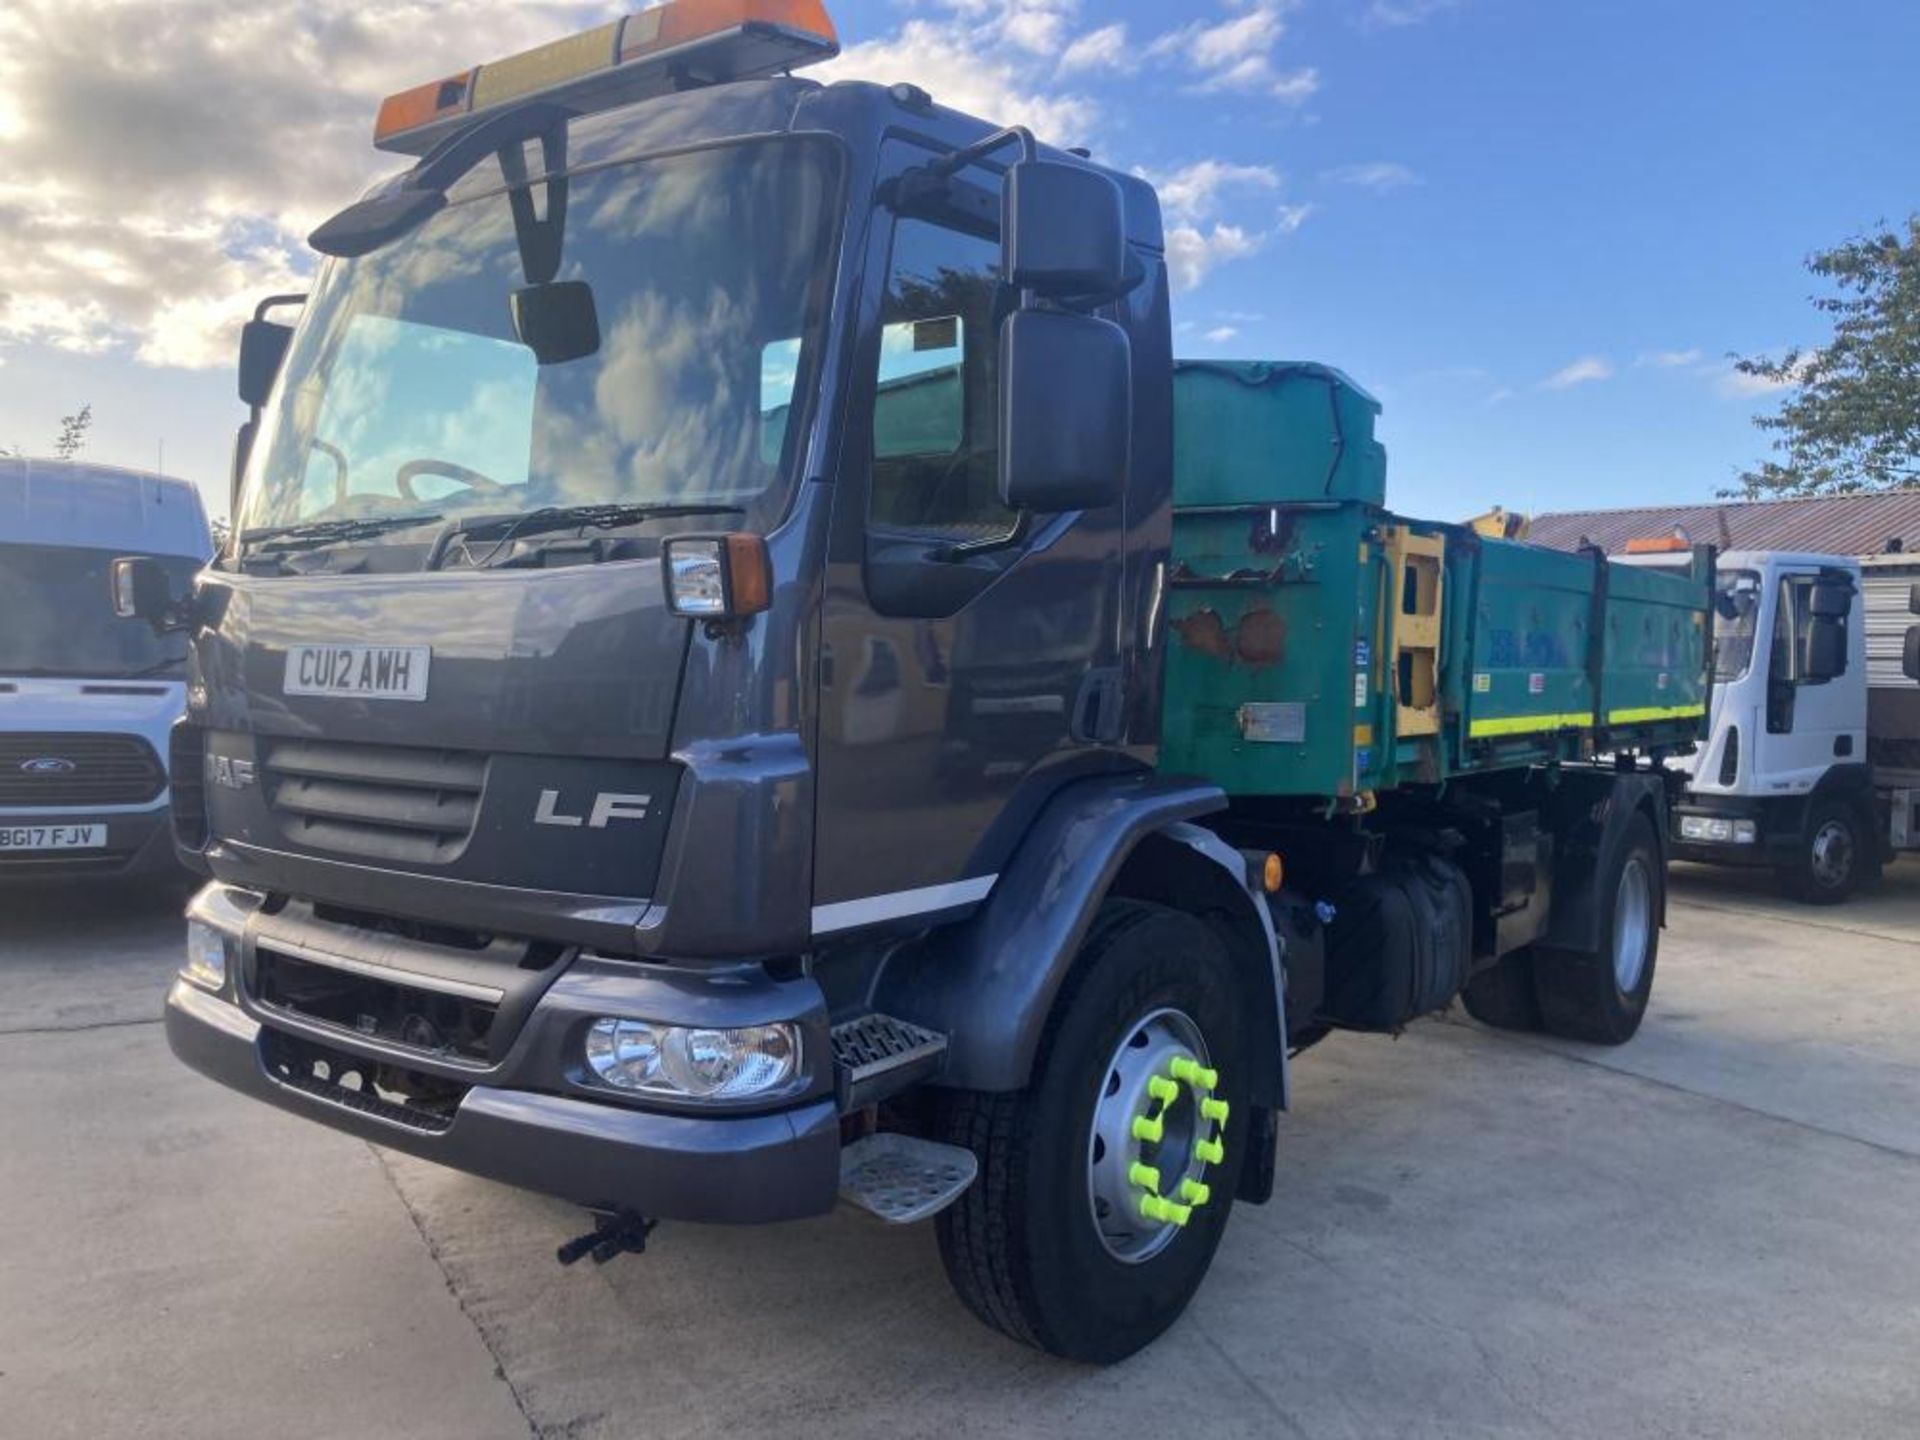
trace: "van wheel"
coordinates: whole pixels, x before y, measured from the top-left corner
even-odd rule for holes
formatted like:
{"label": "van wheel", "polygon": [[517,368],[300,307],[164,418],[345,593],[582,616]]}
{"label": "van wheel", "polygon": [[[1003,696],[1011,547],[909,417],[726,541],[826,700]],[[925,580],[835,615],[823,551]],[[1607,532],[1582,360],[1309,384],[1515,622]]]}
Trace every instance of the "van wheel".
{"label": "van wheel", "polygon": [[1117,900],[1103,905],[1053,1010],[1030,1085],[1017,1093],[955,1092],[947,1106],[945,1139],[971,1148],[980,1159],[979,1179],[937,1222],[941,1258],[958,1296],[981,1320],[1011,1337],[1066,1359],[1108,1364],[1139,1351],[1177,1319],[1201,1283],[1224,1231],[1244,1157],[1248,1118],[1239,981],[1219,941],[1203,922],[1160,906]]}
{"label": "van wheel", "polygon": [[1815,802],[1811,808],[1797,861],[1783,872],[1783,878],[1799,899],[1811,904],[1837,904],[1851,896],[1871,864],[1870,845],[1857,809],[1843,798],[1831,797]]}
{"label": "van wheel", "polygon": [[1633,817],[1599,892],[1602,909],[1599,947],[1590,953],[1536,946],[1532,977],[1542,1028],[1550,1034],[1597,1044],[1620,1045],[1633,1037],[1642,1021],[1650,996],[1656,964],[1664,895],[1664,873],[1653,828],[1644,815]]}

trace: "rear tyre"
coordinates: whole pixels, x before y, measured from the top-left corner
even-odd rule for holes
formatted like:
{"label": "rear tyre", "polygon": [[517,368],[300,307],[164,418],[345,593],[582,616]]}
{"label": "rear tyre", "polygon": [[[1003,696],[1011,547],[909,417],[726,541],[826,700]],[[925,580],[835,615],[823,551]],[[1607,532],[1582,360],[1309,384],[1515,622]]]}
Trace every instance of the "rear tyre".
{"label": "rear tyre", "polygon": [[[1224,1231],[1244,1159],[1248,1121],[1240,986],[1232,964],[1212,930],[1192,917],[1158,906],[1116,899],[1103,905],[1054,1008],[1029,1089],[1011,1094],[956,1092],[947,1104],[946,1140],[972,1148],[981,1161],[979,1179],[937,1222],[941,1258],[958,1296],[982,1321],[1017,1340],[1070,1360],[1108,1364],[1135,1353],[1171,1325],[1197,1291]],[[1141,1165],[1156,1175],[1155,1195],[1187,1205],[1183,1221],[1142,1213]],[[1139,1116],[1160,1120],[1161,1140],[1141,1139],[1131,1124]],[[1228,1103],[1225,1127],[1201,1112],[1206,1098]],[[1184,1073],[1173,1099],[1149,1080]],[[1199,1159],[1196,1147],[1221,1143],[1218,1160]],[[1210,1090],[1193,1066],[1218,1076]]]}
{"label": "rear tyre", "polygon": [[1468,1014],[1481,1023],[1497,1029],[1526,1032],[1539,1030],[1541,1022],[1532,973],[1533,951],[1526,949],[1503,956],[1496,965],[1475,975],[1462,994],[1462,1003]]}
{"label": "rear tyre", "polygon": [[1664,902],[1664,872],[1653,827],[1643,814],[1634,816],[1597,893],[1601,910],[1599,947],[1590,953],[1537,946],[1531,970],[1542,1030],[1555,1035],[1596,1044],[1619,1045],[1632,1038],[1642,1021],[1652,989]]}
{"label": "rear tyre", "polygon": [[1827,797],[1811,805],[1797,861],[1783,871],[1783,878],[1797,897],[1808,904],[1830,905],[1842,902],[1853,893],[1872,865],[1871,843],[1857,808],[1842,797]]}

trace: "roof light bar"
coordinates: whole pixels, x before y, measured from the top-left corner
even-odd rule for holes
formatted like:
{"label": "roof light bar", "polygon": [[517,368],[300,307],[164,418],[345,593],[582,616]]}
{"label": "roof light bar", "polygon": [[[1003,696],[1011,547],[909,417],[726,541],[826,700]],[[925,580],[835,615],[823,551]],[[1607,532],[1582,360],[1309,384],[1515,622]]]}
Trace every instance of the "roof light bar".
{"label": "roof light bar", "polygon": [[472,117],[498,107],[537,98],[585,113],[608,109],[675,89],[774,74],[837,55],[837,33],[820,0],[669,0],[618,21],[392,95],[382,102],[374,132],[377,149],[420,155]]}

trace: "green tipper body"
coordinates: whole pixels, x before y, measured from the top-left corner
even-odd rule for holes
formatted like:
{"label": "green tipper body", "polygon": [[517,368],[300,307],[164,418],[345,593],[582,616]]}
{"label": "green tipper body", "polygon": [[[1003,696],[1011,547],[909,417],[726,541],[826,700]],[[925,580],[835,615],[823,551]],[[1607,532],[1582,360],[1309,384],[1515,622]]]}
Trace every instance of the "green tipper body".
{"label": "green tipper body", "polygon": [[1708,695],[1711,624],[1711,556],[1701,550],[1686,575],[1609,564],[1598,552],[1570,554],[1482,536],[1469,527],[1401,518],[1384,509],[1385,453],[1372,436],[1380,405],[1337,371],[1314,365],[1189,363],[1175,368],[1175,535],[1167,593],[1168,632],[1161,768],[1210,778],[1233,795],[1340,799],[1467,774],[1626,751],[1685,751],[1703,734]]}

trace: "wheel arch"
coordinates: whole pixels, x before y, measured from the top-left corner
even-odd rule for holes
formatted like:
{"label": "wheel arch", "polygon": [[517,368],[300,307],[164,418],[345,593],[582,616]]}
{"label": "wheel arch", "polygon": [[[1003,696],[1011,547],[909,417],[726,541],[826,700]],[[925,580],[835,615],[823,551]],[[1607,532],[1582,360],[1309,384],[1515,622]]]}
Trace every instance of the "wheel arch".
{"label": "wheel arch", "polygon": [[1050,1013],[1100,904],[1111,895],[1161,902],[1205,919],[1226,940],[1236,963],[1257,975],[1254,958],[1264,951],[1262,1010],[1275,1022],[1277,1060],[1254,1079],[1255,1103],[1279,1108],[1286,1096],[1283,998],[1278,950],[1264,905],[1247,890],[1242,857],[1215,834],[1192,820],[1226,808],[1224,792],[1209,784],[1138,774],[1080,780],[1056,793],[1033,822],[988,898],[971,916],[891,955],[873,986],[875,1008],[947,1034],[950,1044],[939,1084],[976,1091],[1014,1091],[1028,1084]]}
{"label": "wheel arch", "polygon": [[[1613,897],[1598,894],[1603,877],[1609,875],[1634,821],[1644,816],[1651,828],[1662,877],[1666,872],[1671,846],[1665,777],[1659,772],[1587,772],[1566,772],[1545,811],[1556,842],[1552,909],[1544,942],[1556,949],[1589,952],[1599,944],[1603,916]],[[1660,884],[1657,923],[1666,926],[1666,885]]]}

